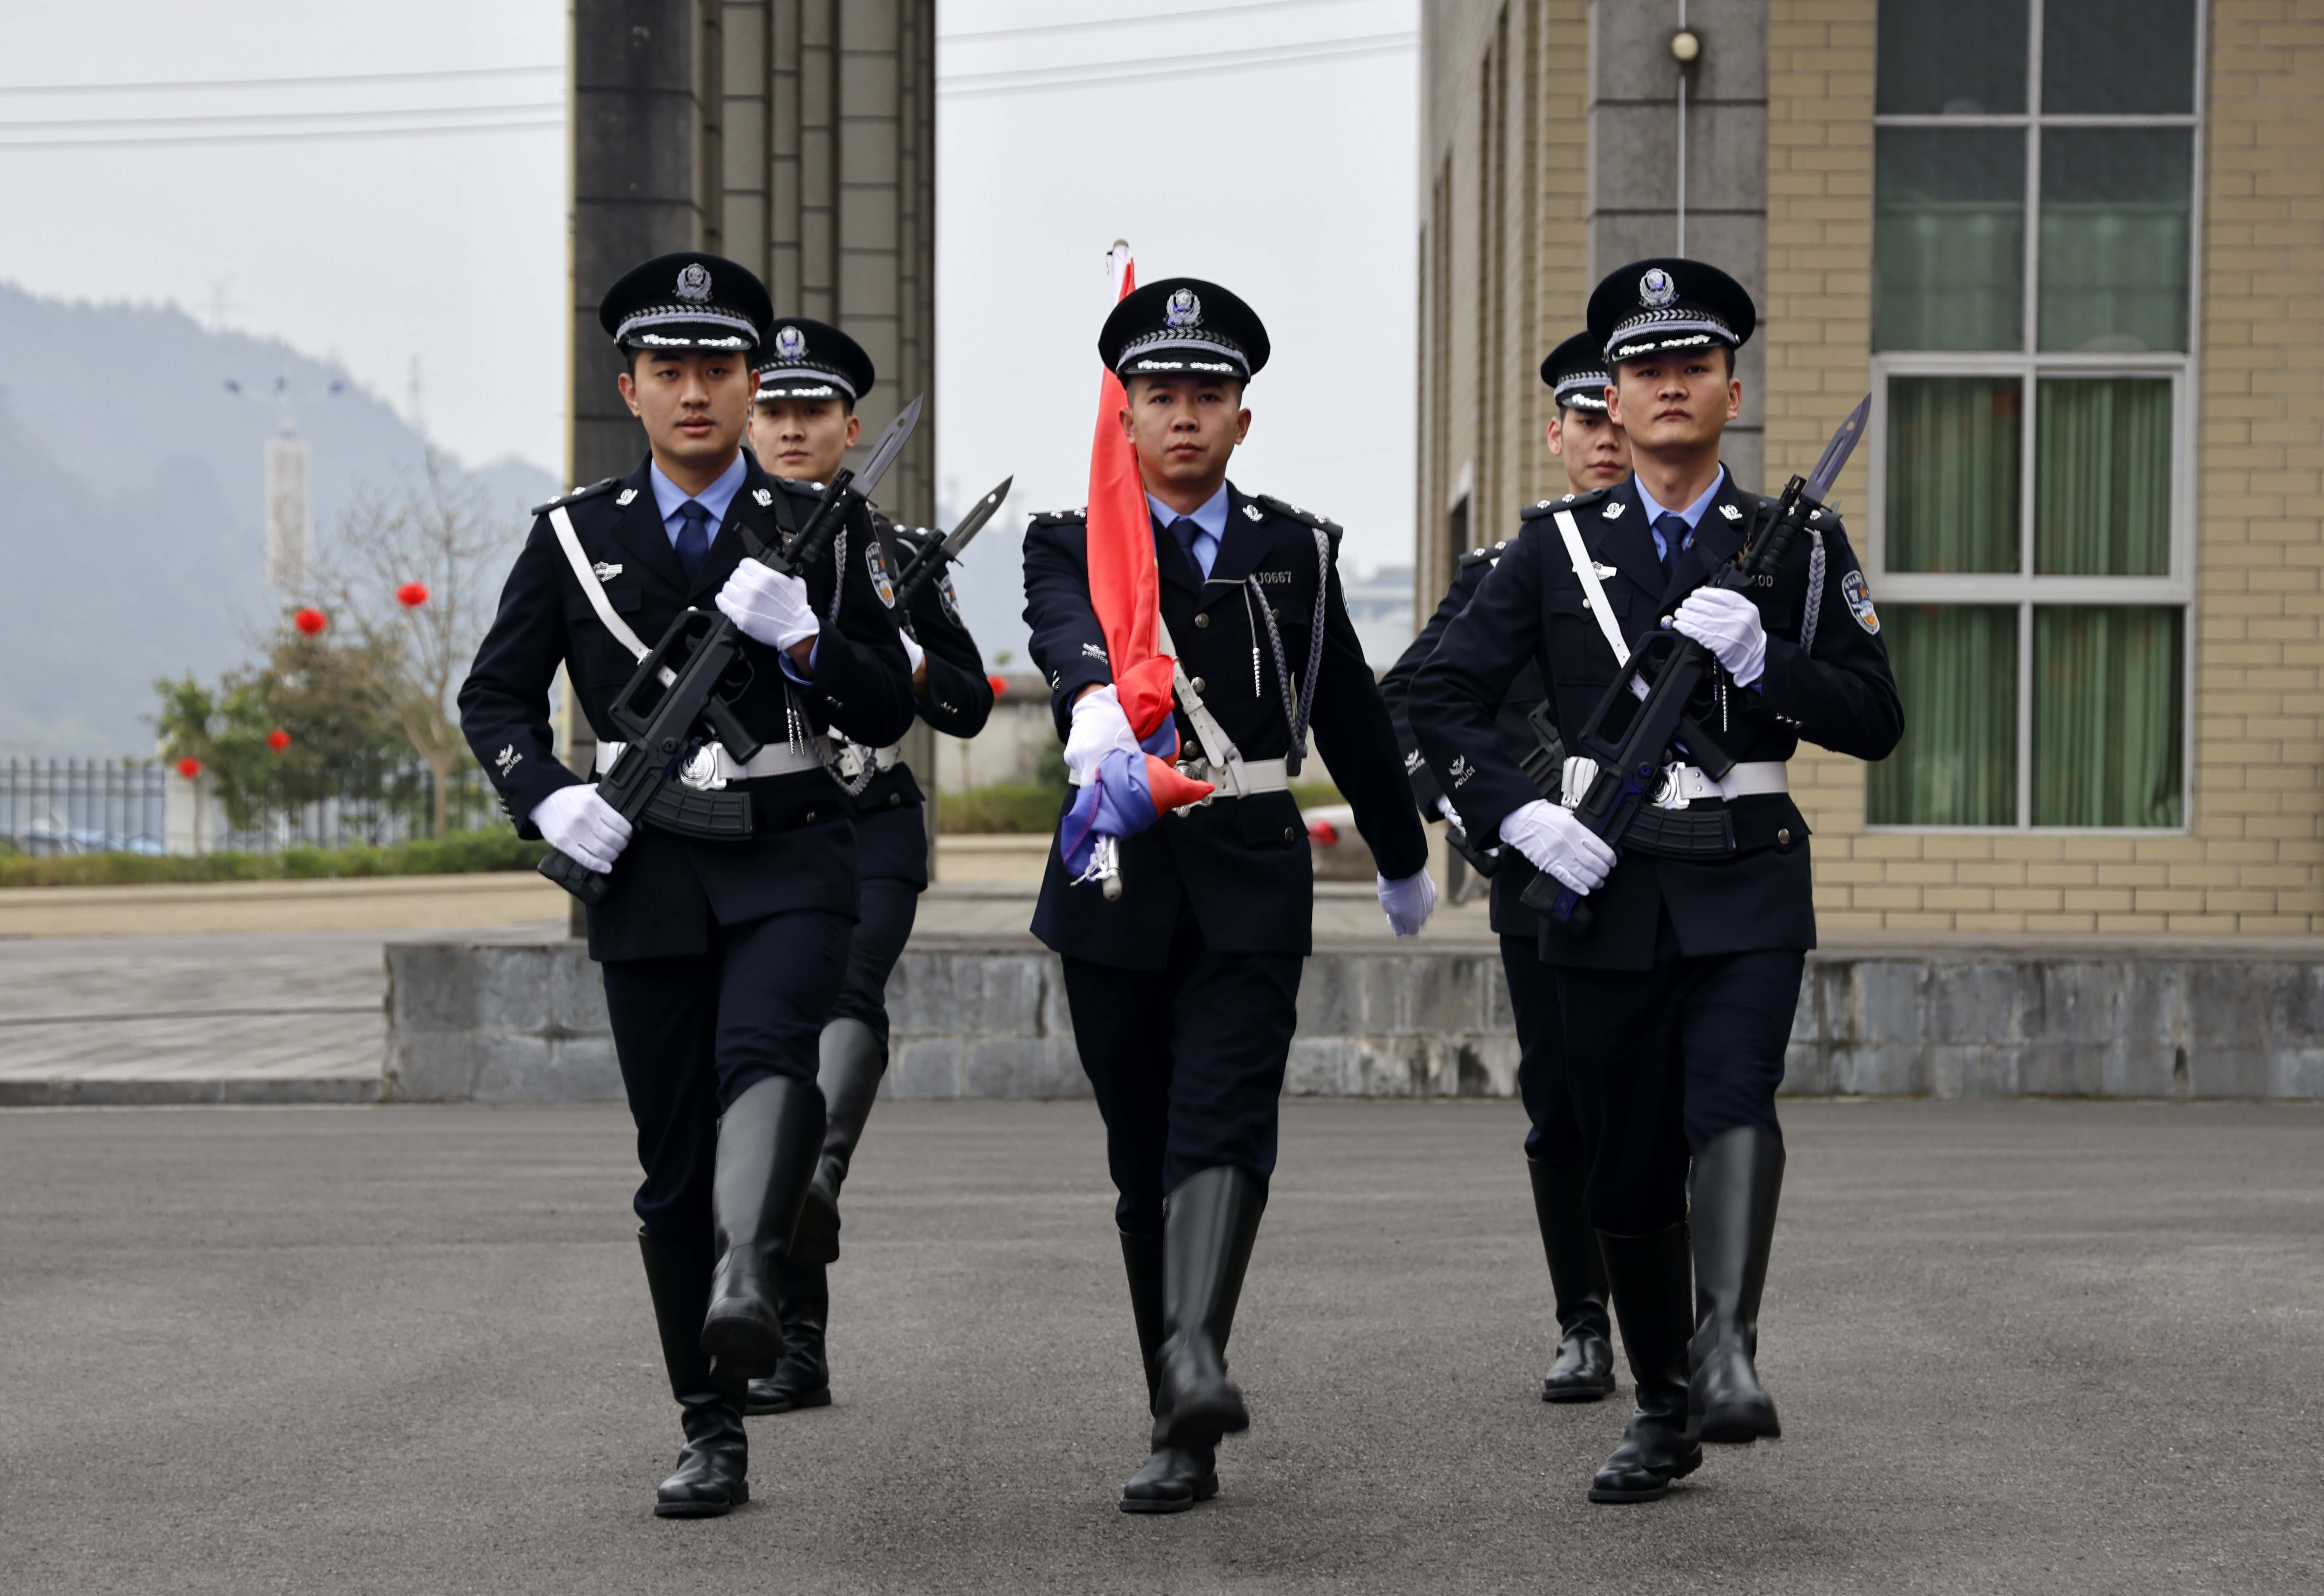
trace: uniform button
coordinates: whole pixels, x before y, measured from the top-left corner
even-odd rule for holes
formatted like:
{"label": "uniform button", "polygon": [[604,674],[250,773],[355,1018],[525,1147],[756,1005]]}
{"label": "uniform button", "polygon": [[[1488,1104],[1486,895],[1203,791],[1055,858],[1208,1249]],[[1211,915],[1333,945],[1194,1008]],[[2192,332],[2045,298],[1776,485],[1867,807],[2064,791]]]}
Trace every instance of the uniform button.
{"label": "uniform button", "polygon": [[900,806],[901,798],[900,792],[891,792],[890,802],[891,807]]}
{"label": "uniform button", "polygon": [[1192,678],[1192,686],[1198,694],[1206,690],[1206,681],[1203,677],[1197,676]]}
{"label": "uniform button", "polygon": [[1286,827],[1284,833],[1284,839],[1286,844],[1296,843],[1298,834],[1297,827]]}
{"label": "uniform button", "polygon": [[817,812],[810,809],[804,815],[804,822],[809,824],[815,823],[817,817]]}
{"label": "uniform button", "polygon": [[1791,833],[1786,826],[1778,830],[1775,840],[1779,847],[1788,847],[1791,841]]}
{"label": "uniform button", "polygon": [[1210,618],[1206,613],[1198,613],[1195,619],[1195,624],[1198,629],[1206,629],[1210,623]]}

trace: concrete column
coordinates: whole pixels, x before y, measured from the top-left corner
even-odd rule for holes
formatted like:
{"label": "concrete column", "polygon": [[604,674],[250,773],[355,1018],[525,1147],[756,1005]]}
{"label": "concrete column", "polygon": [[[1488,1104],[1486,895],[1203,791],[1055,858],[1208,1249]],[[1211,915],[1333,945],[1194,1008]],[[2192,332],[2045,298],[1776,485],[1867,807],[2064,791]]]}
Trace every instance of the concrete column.
{"label": "concrete column", "polygon": [[[1590,139],[1590,254],[1591,280],[1635,259],[1678,252],[1681,216],[1679,100],[1684,85],[1683,254],[1729,271],[1765,308],[1766,247],[1766,87],[1768,0],[1593,0],[1591,10]],[[1738,369],[1744,383],[1743,413],[1727,431],[1723,457],[1744,487],[1763,489],[1762,362],[1757,342],[1744,350]],[[1701,57],[1683,69],[1668,47],[1683,19],[1703,43]]]}

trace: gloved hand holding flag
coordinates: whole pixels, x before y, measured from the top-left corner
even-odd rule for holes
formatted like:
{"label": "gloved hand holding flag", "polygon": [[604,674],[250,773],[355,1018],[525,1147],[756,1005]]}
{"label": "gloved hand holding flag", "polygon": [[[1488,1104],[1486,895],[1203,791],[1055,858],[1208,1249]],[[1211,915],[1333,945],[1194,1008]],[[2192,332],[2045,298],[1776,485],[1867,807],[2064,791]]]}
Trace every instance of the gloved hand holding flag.
{"label": "gloved hand holding flag", "polygon": [[[1134,450],[1116,419],[1128,403],[1122,382],[1108,368],[1102,376],[1093,442],[1086,527],[1087,567],[1092,606],[1105,638],[1118,706],[1141,752],[1116,746],[1100,757],[1060,826],[1060,853],[1077,880],[1099,879],[1104,872],[1092,867],[1112,854],[1101,840],[1136,835],[1169,809],[1209,797],[1213,785],[1181,776],[1169,762],[1178,755],[1173,687],[1176,661],[1159,651],[1159,590],[1150,517]],[[1135,288],[1134,267],[1128,244],[1117,241],[1109,257],[1117,302]]]}

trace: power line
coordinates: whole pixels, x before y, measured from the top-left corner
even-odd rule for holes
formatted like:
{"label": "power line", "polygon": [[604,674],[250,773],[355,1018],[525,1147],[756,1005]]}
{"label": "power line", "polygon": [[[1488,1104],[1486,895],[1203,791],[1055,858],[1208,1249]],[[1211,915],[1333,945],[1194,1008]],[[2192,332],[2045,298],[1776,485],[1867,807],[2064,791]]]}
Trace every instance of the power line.
{"label": "power line", "polygon": [[90,131],[117,128],[128,130],[171,125],[211,125],[277,123],[297,121],[323,123],[527,113],[564,112],[563,100],[431,107],[393,107],[363,110],[250,113],[213,113],[101,118],[0,120],[0,134],[30,130]]}
{"label": "power line", "polygon": [[155,80],[102,84],[0,85],[0,95],[52,95],[345,86],[390,82],[442,81],[522,75],[563,74],[567,69],[561,64],[257,78]]}
{"label": "power line", "polygon": [[145,136],[109,139],[0,141],[0,152],[14,151],[78,151],[149,147],[211,146],[306,142],[348,142],[517,131],[564,130],[567,122],[561,117],[535,121],[511,121],[366,130],[321,130],[266,133]]}
{"label": "power line", "polygon": [[[1157,59],[1148,63],[1122,63],[1124,69],[1093,72],[1082,68],[956,75],[939,78],[938,94],[945,98],[974,98],[1221,74],[1406,52],[1416,47],[1416,34],[1406,32],[1357,37],[1323,46],[1290,46],[1268,50]],[[1013,78],[1008,83],[989,83],[990,78]]]}
{"label": "power line", "polygon": [[1320,5],[1349,4],[1351,0],[1251,0],[1246,4],[1213,6],[1169,13],[1141,14],[1138,15],[937,34],[939,44],[1094,32],[1228,15],[1240,15]]}

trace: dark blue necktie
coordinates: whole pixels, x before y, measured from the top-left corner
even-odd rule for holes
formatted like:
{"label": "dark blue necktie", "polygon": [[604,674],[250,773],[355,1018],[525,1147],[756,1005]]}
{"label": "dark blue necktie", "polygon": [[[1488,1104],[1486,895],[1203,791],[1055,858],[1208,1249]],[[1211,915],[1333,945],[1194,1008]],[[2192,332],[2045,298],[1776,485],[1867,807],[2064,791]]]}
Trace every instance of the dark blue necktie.
{"label": "dark blue necktie", "polygon": [[1196,550],[1196,543],[1204,530],[1194,520],[1185,517],[1179,517],[1173,521],[1168,529],[1185,552],[1199,576],[1206,576]]}
{"label": "dark blue necktie", "polygon": [[1676,560],[1691,533],[1691,530],[1683,516],[1667,512],[1655,518],[1654,528],[1663,538],[1661,567],[1666,583],[1672,577]]}
{"label": "dark blue necktie", "polygon": [[674,548],[685,577],[690,584],[696,579],[709,549],[708,510],[698,502],[689,499],[678,508],[682,524]]}

